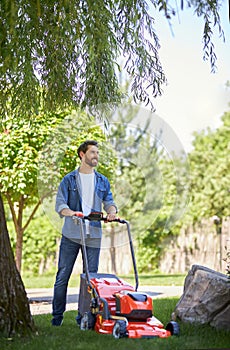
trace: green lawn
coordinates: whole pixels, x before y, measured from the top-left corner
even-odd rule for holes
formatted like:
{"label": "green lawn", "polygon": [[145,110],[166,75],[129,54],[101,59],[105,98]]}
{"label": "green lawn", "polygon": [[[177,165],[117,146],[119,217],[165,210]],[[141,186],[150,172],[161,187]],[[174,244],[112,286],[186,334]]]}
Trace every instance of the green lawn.
{"label": "green lawn", "polygon": [[[163,274],[140,274],[139,277],[139,285],[156,285],[168,286],[173,285],[177,286],[184,285],[185,275],[181,274],[172,274],[167,275]],[[37,276],[36,277],[23,274],[22,278],[26,288],[52,288],[54,283],[55,277],[55,271],[53,274],[49,274],[45,275]],[[79,275],[74,275],[74,273],[71,277],[69,284],[69,287],[74,287],[79,286],[80,278],[79,280]],[[126,276],[119,276],[128,282],[134,285],[134,279],[132,275]]]}
{"label": "green lawn", "polygon": [[[75,321],[76,311],[70,311],[65,313],[64,322],[62,327],[52,327],[50,323],[51,315],[42,315],[34,316],[37,332],[29,338],[0,338],[0,350],[8,350],[79,350],[83,349],[96,350],[102,349],[123,350],[159,350],[214,349],[229,349],[230,339],[230,332],[217,330],[207,325],[193,325],[179,322],[180,326],[180,336],[163,339],[151,338],[153,339],[128,339],[128,338],[116,340],[111,335],[100,335],[93,331],[81,331],[77,326]],[[168,275],[160,274],[141,274],[139,277],[139,285],[160,285],[164,286],[177,285],[184,285],[185,275],[179,274]],[[165,325],[167,324],[179,298],[168,298],[166,299],[157,299],[153,300],[154,310],[154,315]],[[36,277],[23,275],[23,281],[26,288],[53,288],[55,276],[55,273]],[[72,287],[79,286],[79,275],[72,275],[69,286]],[[134,285],[134,280],[132,275],[128,276],[119,276]]]}
{"label": "green lawn", "polygon": [[[140,274],[139,277],[139,285],[168,286],[179,286],[184,285],[184,282],[186,275],[182,274]],[[133,276],[123,276],[121,277],[128,281],[134,283],[134,279]]]}
{"label": "green lawn", "polygon": [[[52,327],[50,324],[50,315],[42,315],[34,316],[35,323],[37,327],[37,333],[29,338],[0,338],[0,349],[3,350],[95,350],[107,349],[118,350],[175,350],[179,349],[183,350],[190,349],[225,349],[229,348],[230,340],[230,332],[218,331],[208,326],[200,326],[180,323],[181,332],[179,337],[172,337],[165,339],[151,338],[153,339],[130,339],[126,338],[117,340],[110,335],[100,335],[93,331],[81,331],[77,326],[75,320],[76,313],[73,311],[65,312],[64,322],[61,327]],[[166,299],[158,299],[154,300],[155,316],[161,320],[165,324],[170,320],[170,316],[178,300],[177,298],[170,298]]]}

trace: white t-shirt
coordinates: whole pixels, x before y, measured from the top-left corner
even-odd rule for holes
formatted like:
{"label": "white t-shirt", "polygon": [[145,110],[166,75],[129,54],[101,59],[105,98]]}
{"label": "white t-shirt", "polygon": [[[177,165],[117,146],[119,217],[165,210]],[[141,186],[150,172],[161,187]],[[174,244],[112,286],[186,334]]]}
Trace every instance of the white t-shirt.
{"label": "white t-shirt", "polygon": [[[95,176],[94,172],[89,174],[80,173],[79,171],[80,176],[82,191],[82,209],[83,213],[85,216],[89,215],[92,209],[93,205],[94,196],[95,186]],[[86,233],[89,234],[89,221],[87,220],[85,220],[86,228]]]}

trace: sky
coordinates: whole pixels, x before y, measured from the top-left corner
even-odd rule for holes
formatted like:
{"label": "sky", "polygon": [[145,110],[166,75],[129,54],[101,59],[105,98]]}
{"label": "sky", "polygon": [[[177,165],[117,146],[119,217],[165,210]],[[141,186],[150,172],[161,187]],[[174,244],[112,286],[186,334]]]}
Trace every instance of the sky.
{"label": "sky", "polygon": [[167,78],[167,85],[163,87],[163,95],[155,100],[156,113],[173,129],[183,146],[185,151],[189,152],[192,148],[193,131],[200,131],[210,126],[213,130],[222,124],[220,118],[225,112],[230,110],[230,88],[226,88],[226,83],[230,78],[230,22],[228,16],[228,1],[225,0],[220,14],[225,37],[225,43],[219,36],[218,28],[214,29],[214,38],[215,50],[217,57],[217,71],[211,74],[211,67],[209,61],[203,61],[203,45],[202,41],[203,21],[195,16],[191,10],[183,10],[172,22],[172,30],[163,16],[156,18],[155,28],[159,38],[161,47],[159,51],[160,59]]}

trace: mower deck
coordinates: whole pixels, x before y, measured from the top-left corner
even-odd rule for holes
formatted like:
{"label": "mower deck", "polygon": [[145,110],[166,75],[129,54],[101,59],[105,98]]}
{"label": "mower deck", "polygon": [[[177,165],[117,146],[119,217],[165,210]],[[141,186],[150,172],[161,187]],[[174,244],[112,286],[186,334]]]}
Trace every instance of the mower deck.
{"label": "mower deck", "polygon": [[91,286],[98,296],[98,308],[92,312],[92,296],[84,274],[81,275],[80,296],[79,303],[80,307],[79,311],[83,317],[82,329],[93,329],[100,334],[112,334],[116,338],[128,337],[131,338],[152,338],[154,337],[165,338],[169,337],[173,334],[177,334],[179,330],[176,322],[170,322],[165,330],[163,325],[152,313],[153,306],[151,297],[145,293],[135,291],[133,286],[118,278],[117,276],[108,274],[90,274],[90,282]]}

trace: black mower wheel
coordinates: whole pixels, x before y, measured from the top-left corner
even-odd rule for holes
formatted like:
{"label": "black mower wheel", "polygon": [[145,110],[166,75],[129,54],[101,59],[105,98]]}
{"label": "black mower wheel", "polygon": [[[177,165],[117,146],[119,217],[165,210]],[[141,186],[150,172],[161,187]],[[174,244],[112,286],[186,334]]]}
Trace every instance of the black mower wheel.
{"label": "black mower wheel", "polygon": [[90,312],[85,312],[81,319],[80,328],[82,330],[90,330],[94,329],[95,324],[96,320],[96,318],[94,314],[92,314],[92,312],[88,311]]}
{"label": "black mower wheel", "polygon": [[178,323],[174,321],[171,321],[167,324],[166,329],[166,330],[170,331],[171,335],[179,336],[178,335],[180,334],[180,330],[179,325]]}
{"label": "black mower wheel", "polygon": [[119,320],[115,322],[112,333],[115,339],[120,339],[118,338],[126,337],[127,335],[126,322],[123,320]]}
{"label": "black mower wheel", "polygon": [[93,330],[96,322],[96,315],[91,312],[88,312],[88,328],[92,330]]}

